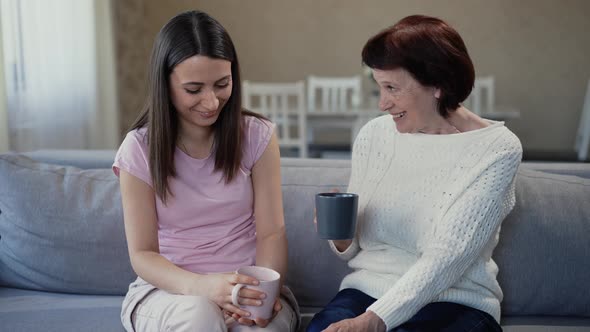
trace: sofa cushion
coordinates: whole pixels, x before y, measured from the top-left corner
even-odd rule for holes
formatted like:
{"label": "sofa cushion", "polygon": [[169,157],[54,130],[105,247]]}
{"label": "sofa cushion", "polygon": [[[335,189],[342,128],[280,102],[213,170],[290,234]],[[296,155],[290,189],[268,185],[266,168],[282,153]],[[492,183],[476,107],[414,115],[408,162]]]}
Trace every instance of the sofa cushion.
{"label": "sofa cushion", "polygon": [[52,164],[77,167],[82,169],[103,168],[111,168],[116,154],[116,150],[84,150],[80,149],[64,150],[50,150],[37,150],[24,153],[22,154],[37,161]]}
{"label": "sofa cushion", "polygon": [[565,175],[571,175],[583,178],[590,179],[590,164],[586,163],[558,162],[526,162],[522,163],[520,169],[525,170],[534,170],[549,173]]}
{"label": "sofa cushion", "polygon": [[120,320],[121,305],[123,300],[123,296],[61,294],[8,288],[0,288],[0,320],[2,324],[0,330],[14,332],[29,332],[33,331],[54,332],[74,331],[95,332],[125,332]]}
{"label": "sofa cushion", "polygon": [[588,288],[590,277],[590,265],[588,257],[590,250],[590,180],[575,176],[546,173],[520,167],[516,179],[516,205],[502,225],[499,244],[495,251],[494,257],[500,268],[498,278],[505,295],[502,307],[504,315],[565,315],[590,317],[590,304]]}
{"label": "sofa cushion", "polygon": [[511,317],[503,317],[501,323],[503,332],[586,332],[590,331],[590,318],[559,316],[515,316]]}
{"label": "sofa cushion", "polygon": [[319,238],[315,231],[313,222],[314,212],[314,197],[316,193],[329,191],[334,188],[345,191],[348,184],[350,172],[350,165],[349,161],[300,159],[290,158],[283,158],[281,162],[282,188],[285,221],[289,247],[289,265],[286,283],[291,288],[301,307],[320,307],[325,305],[337,294],[342,278],[351,271],[345,261],[340,260],[330,249],[327,241]]}
{"label": "sofa cushion", "polygon": [[135,277],[130,264],[126,245],[118,180],[109,169],[83,170],[73,167],[40,163],[22,155],[8,154],[0,156],[0,242],[0,285],[29,289],[73,293],[96,294],[125,294],[129,284]]}

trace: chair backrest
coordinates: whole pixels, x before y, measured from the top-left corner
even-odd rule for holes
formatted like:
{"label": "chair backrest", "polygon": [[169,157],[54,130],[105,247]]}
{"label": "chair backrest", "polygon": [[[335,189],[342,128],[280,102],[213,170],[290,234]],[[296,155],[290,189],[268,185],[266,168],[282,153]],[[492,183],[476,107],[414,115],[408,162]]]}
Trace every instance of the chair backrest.
{"label": "chair backrest", "polygon": [[467,99],[463,104],[467,107],[473,112],[478,115],[484,115],[487,113],[493,113],[495,106],[495,93],[494,86],[495,84],[493,76],[485,76],[481,77],[475,77],[474,87],[470,95]]}
{"label": "chair backrest", "polygon": [[269,118],[277,127],[277,133],[280,147],[297,147],[299,151],[299,156],[303,158],[307,157],[306,126],[304,84],[303,80],[291,83],[268,83],[244,81],[242,87],[243,106],[247,109],[265,116]]}
{"label": "chair backrest", "polygon": [[585,161],[587,159],[589,144],[590,146],[590,81],[589,79],[587,86],[585,97],[580,118],[580,120],[575,143],[575,149],[578,155],[578,159],[581,161]]}
{"label": "chair backrest", "polygon": [[361,79],[359,75],[350,77],[325,77],[309,76],[307,80],[308,86],[308,112],[338,112],[357,109],[361,103]]}

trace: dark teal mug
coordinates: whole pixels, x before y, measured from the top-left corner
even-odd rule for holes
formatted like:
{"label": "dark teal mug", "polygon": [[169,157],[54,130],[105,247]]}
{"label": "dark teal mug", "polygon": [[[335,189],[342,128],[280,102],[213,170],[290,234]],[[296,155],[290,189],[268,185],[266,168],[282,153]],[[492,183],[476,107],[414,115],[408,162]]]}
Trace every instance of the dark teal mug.
{"label": "dark teal mug", "polygon": [[356,224],[358,205],[358,195],[351,193],[320,193],[315,195],[317,230],[319,237],[323,239],[338,240],[353,239],[356,228]]}

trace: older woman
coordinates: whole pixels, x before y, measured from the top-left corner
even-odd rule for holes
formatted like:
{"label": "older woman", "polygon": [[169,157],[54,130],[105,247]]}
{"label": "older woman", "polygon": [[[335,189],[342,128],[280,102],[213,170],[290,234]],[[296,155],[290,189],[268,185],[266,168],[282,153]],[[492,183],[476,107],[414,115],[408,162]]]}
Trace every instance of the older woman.
{"label": "older woman", "polygon": [[360,132],[353,147],[352,170],[348,191],[359,194],[359,217],[355,239],[330,241],[331,248],[355,270],[342,281],[340,293],[310,322],[309,331],[502,331],[499,323],[502,292],[496,279],[498,268],[490,256],[498,241],[501,222],[514,206],[514,177],[522,156],[522,149],[518,138],[501,123],[481,118],[461,105],[471,91],[474,80],[474,68],[463,41],[457,32],[442,20],[424,16],[409,16],[371,38],[362,51],[363,62],[372,69],[374,77],[380,88],[380,110],[389,114],[371,121]]}

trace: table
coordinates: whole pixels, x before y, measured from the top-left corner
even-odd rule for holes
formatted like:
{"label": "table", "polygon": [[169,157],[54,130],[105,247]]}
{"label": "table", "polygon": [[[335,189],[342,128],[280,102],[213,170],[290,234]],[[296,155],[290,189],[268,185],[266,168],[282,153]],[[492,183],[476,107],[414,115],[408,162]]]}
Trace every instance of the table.
{"label": "table", "polygon": [[306,112],[307,129],[307,142],[309,143],[313,141],[313,132],[314,128],[342,128],[346,129],[350,128],[351,132],[351,148],[360,129],[370,120],[384,113],[374,108],[359,108],[354,110],[342,111],[322,111]]}
{"label": "table", "polygon": [[501,121],[520,118],[520,111],[517,109],[505,106],[494,107],[496,108],[492,111],[483,113],[480,116],[484,118],[492,120]]}
{"label": "table", "polygon": [[[351,148],[358,133],[363,126],[373,118],[386,114],[375,107],[365,107],[353,110],[345,111],[322,111],[306,112],[306,119],[307,125],[306,140],[308,144],[313,143],[313,130],[319,128],[342,128],[351,130],[351,140],[350,144]],[[483,118],[496,121],[502,121],[520,118],[520,111],[514,108],[500,106],[495,108],[494,111],[479,115]]]}

